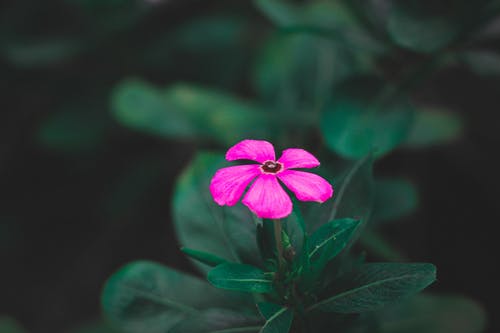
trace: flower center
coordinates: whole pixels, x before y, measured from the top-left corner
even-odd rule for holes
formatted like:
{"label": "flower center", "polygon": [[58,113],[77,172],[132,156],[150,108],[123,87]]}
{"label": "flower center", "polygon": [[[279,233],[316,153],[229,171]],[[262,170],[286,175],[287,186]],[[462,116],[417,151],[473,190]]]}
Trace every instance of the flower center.
{"label": "flower center", "polygon": [[282,164],[278,162],[272,161],[267,161],[263,163],[261,167],[261,170],[266,173],[270,173],[274,174],[277,173],[282,170]]}

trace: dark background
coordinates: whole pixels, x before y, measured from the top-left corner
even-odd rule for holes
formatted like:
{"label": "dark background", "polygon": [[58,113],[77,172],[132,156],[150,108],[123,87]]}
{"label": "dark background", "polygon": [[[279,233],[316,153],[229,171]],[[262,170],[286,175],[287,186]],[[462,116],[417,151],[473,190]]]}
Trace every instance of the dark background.
{"label": "dark background", "polygon": [[[138,258],[153,259],[189,272],[194,270],[179,251],[171,222],[170,200],[175,179],[194,152],[195,144],[157,138],[123,128],[108,113],[112,86],[125,77],[137,76],[162,85],[183,79],[203,82],[204,77],[190,66],[196,55],[176,58],[154,66],[143,58],[141,51],[153,40],[187,19],[211,12],[230,11],[232,1],[220,1],[215,4],[199,1],[173,1],[155,7],[131,27],[107,32],[65,1],[27,2],[24,6],[10,0],[0,3],[3,42],[9,41],[7,29],[16,29],[17,36],[72,35],[93,43],[85,51],[75,56],[46,65],[26,66],[12,63],[4,52],[0,59],[1,116],[0,123],[0,254],[1,260],[0,313],[14,317],[30,332],[64,332],[82,323],[99,318],[99,292],[107,277],[122,264]],[[489,314],[490,333],[498,330],[496,301],[498,296],[498,236],[500,185],[498,150],[500,139],[498,105],[500,93],[498,79],[481,77],[459,67],[446,70],[432,76],[418,88],[415,98],[448,105],[465,119],[465,137],[450,145],[417,151],[397,150],[376,164],[376,175],[402,175],[414,180],[420,191],[420,203],[416,214],[399,224],[388,226],[386,231],[412,260],[433,262],[438,268],[438,279],[432,290],[466,295],[482,304]],[[97,123],[82,117],[81,125],[99,137],[95,145],[80,146],[77,150],[46,146],[40,138],[40,129],[48,117],[68,104],[102,115]],[[243,95],[250,94],[244,76],[234,81],[214,84],[222,87],[226,85]],[[252,5],[233,5],[238,10],[259,17]],[[243,68],[251,61],[253,44],[248,42],[248,59],[240,59],[239,68]],[[266,27],[270,24],[263,18],[259,18]]]}

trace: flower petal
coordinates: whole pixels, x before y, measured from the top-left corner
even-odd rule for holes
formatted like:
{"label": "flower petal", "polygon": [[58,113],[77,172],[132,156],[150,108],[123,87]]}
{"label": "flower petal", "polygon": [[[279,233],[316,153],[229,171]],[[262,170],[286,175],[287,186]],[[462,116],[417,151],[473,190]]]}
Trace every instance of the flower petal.
{"label": "flower petal", "polygon": [[214,201],[220,205],[226,205],[231,206],[236,204],[248,185],[255,177],[261,173],[258,165],[243,165],[239,166],[235,166],[223,168],[217,171],[210,183],[210,191],[214,199]]}
{"label": "flower petal", "polygon": [[266,141],[262,140],[243,140],[229,149],[226,154],[226,160],[231,161],[241,159],[253,160],[258,162],[263,163],[268,160],[275,161],[275,154],[274,149],[272,144]]}
{"label": "flower petal", "polygon": [[250,188],[242,201],[246,206],[260,218],[276,219],[283,218],[291,214],[292,210],[292,203],[290,198],[278,182],[275,175],[262,174],[255,181]]}
{"label": "flower petal", "polygon": [[288,169],[291,168],[311,168],[319,166],[320,162],[310,153],[305,150],[296,148],[291,148],[283,151],[281,156],[278,161],[283,164],[284,168]]}
{"label": "flower petal", "polygon": [[327,181],[318,175],[306,172],[291,170],[286,170],[276,175],[290,190],[294,192],[298,199],[302,201],[311,201],[324,202],[333,196],[333,188]]}

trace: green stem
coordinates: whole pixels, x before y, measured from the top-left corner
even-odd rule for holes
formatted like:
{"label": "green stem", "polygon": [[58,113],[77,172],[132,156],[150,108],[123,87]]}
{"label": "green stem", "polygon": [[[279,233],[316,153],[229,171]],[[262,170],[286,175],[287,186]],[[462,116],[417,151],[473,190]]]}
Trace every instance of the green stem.
{"label": "green stem", "polygon": [[273,222],[274,228],[274,232],[276,247],[278,259],[278,274],[279,276],[283,272],[284,264],[283,250],[281,228],[281,220],[278,219],[274,219]]}

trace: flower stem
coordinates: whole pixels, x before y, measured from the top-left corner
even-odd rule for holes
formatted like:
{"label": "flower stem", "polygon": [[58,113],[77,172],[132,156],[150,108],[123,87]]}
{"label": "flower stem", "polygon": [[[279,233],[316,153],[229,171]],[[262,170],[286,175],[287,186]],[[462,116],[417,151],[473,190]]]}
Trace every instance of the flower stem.
{"label": "flower stem", "polygon": [[280,276],[281,274],[284,266],[283,249],[282,239],[281,220],[277,219],[273,220],[274,227],[274,231],[276,247],[278,258],[278,272]]}

